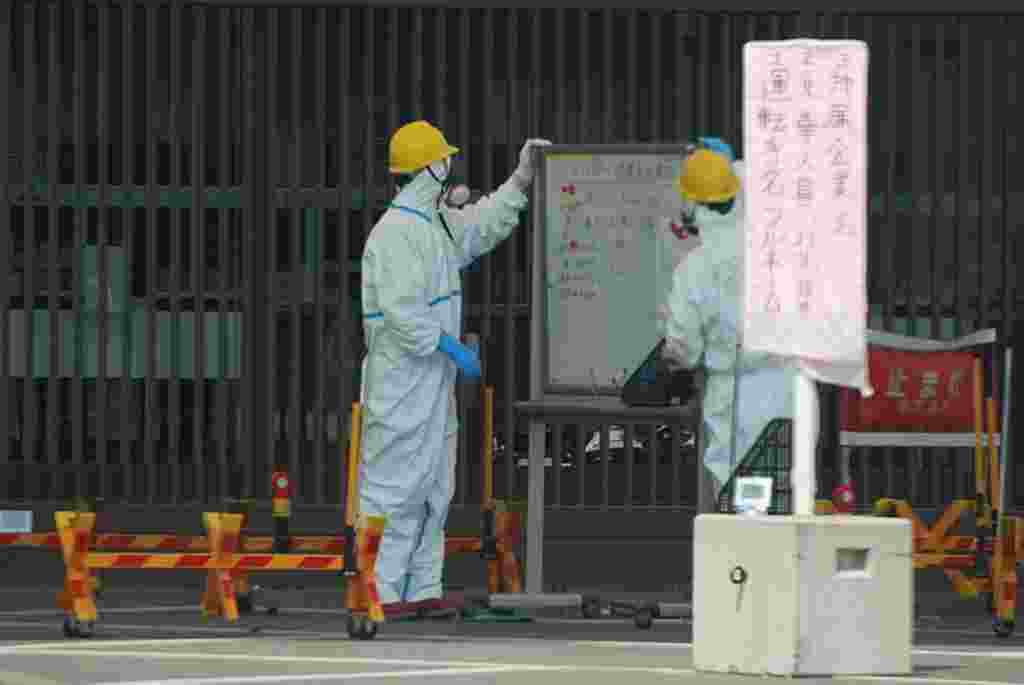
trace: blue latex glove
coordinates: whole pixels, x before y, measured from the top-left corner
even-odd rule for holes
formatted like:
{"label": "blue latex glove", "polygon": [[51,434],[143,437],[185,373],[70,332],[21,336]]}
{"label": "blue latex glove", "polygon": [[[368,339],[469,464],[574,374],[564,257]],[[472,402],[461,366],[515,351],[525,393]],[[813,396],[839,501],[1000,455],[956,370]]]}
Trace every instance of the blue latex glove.
{"label": "blue latex glove", "polygon": [[709,149],[726,157],[731,162],[735,162],[735,156],[732,147],[727,143],[716,137],[702,137],[698,139],[700,144]]}
{"label": "blue latex glove", "polygon": [[482,374],[479,360],[477,354],[471,349],[458,341],[446,333],[442,333],[440,337],[438,349],[449,357],[459,368],[465,376],[472,378],[479,378]]}

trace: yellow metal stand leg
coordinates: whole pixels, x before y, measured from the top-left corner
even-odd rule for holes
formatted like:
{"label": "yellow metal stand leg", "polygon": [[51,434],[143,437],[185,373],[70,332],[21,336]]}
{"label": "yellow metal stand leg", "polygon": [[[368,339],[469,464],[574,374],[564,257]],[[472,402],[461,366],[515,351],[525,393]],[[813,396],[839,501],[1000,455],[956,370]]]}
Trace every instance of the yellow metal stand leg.
{"label": "yellow metal stand leg", "polygon": [[94,623],[97,618],[97,610],[94,599],[92,578],[87,565],[88,556],[93,539],[96,517],[96,513],[76,512],[55,512],[55,521],[60,541],[65,570],[64,590],[58,597],[58,604],[71,617],[82,623]]}

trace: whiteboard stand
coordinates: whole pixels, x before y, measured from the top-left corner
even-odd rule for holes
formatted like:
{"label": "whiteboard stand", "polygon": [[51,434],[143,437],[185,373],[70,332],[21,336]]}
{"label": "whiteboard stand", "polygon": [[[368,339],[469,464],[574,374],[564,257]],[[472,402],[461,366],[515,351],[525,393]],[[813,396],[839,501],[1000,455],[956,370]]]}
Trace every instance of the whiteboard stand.
{"label": "whiteboard stand", "polygon": [[[577,594],[544,594],[544,544],[546,437],[548,423],[598,423],[603,424],[660,423],[700,430],[700,401],[661,407],[629,407],[620,400],[620,390],[594,378],[580,378],[576,384],[555,383],[549,371],[548,346],[548,290],[558,279],[548,268],[565,258],[557,241],[547,245],[549,231],[554,237],[561,233],[552,222],[559,222],[567,207],[589,205],[598,217],[631,216],[643,225],[641,206],[660,217],[679,213],[679,198],[674,186],[683,149],[680,145],[553,145],[537,149],[538,169],[531,190],[531,266],[530,401],[516,402],[515,409],[529,424],[528,491],[526,531],[525,593],[491,596],[491,605],[518,608],[581,608],[586,617],[600,612],[600,601]],[[631,332],[625,347],[636,346],[639,354],[646,354],[659,338],[653,318],[648,326],[638,325],[636,313],[644,310],[623,305],[616,311],[627,318],[616,325]],[[619,297],[626,302],[652,301],[671,285],[668,271],[662,281],[653,280],[650,290]],[[612,240],[610,225],[591,235],[592,225],[577,238],[587,251],[597,250],[598,241]],[[590,334],[579,318],[573,318],[577,334],[565,340],[567,348],[603,338]],[[591,193],[602,193],[601,187],[616,191],[604,199],[619,207],[592,201]],[[608,378],[623,365],[618,358],[599,372],[600,378]],[[601,287],[616,290],[623,281],[617,276],[606,279]],[[637,272],[620,264],[611,269],[617,274]],[[551,455],[554,469],[560,467],[560,455]],[[608,331],[608,320],[591,322]],[[696,479],[703,491],[703,475],[698,468]],[[702,433],[698,433],[697,451],[702,451]],[[618,192],[632,192],[629,202]],[[570,251],[578,249],[575,238],[570,243]],[[600,314],[607,319],[607,307]],[[690,569],[680,569],[681,576]]]}
{"label": "whiteboard stand", "polygon": [[[528,419],[529,431],[526,542],[526,580],[524,593],[516,594],[490,595],[490,605],[496,608],[536,609],[541,608],[580,608],[587,617],[595,617],[598,598],[569,593],[563,594],[544,594],[543,564],[544,546],[545,474],[547,453],[546,436],[547,424],[577,423],[610,425],[614,424],[663,423],[677,429],[693,430],[697,436],[695,448],[699,456],[703,453],[702,418],[699,395],[686,404],[661,407],[628,407],[618,397],[598,396],[549,396],[536,400],[520,401],[515,404],[516,412]],[[654,608],[661,617],[688,615],[688,608],[674,604],[658,604]],[[698,455],[697,464],[697,481],[700,488],[698,496],[703,497],[704,480],[702,462]],[[560,455],[551,455],[553,468],[560,464]],[[581,452],[578,459],[586,456]]]}

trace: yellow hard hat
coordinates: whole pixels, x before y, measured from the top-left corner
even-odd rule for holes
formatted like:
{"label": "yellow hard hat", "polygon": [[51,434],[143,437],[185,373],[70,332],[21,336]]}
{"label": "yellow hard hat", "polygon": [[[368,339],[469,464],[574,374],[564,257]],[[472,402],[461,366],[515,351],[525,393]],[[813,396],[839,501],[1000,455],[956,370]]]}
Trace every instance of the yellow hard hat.
{"label": "yellow hard hat", "polygon": [[707,149],[698,149],[684,161],[681,173],[677,180],[677,187],[682,197],[688,201],[702,203],[716,203],[725,202],[735,197],[740,190],[740,182],[727,158],[720,154]]}
{"label": "yellow hard hat", "polygon": [[434,162],[439,161],[459,152],[458,148],[449,145],[441,131],[426,121],[421,120],[412,122],[401,127],[391,137],[389,145],[389,165],[391,174],[412,173],[421,170]]}

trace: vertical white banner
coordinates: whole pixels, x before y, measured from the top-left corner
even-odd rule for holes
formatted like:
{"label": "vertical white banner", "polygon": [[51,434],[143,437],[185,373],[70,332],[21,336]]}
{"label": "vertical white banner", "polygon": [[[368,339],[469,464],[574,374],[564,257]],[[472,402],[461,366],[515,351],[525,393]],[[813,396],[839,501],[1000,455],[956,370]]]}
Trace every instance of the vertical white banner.
{"label": "vertical white banner", "polygon": [[866,396],[871,396],[866,359],[866,244],[868,213],[867,141],[868,47],[862,41],[827,41],[802,39],[778,42],[748,42],[744,47],[744,142],[747,239],[745,265],[743,348],[792,358],[809,377],[822,382],[857,388]]}

